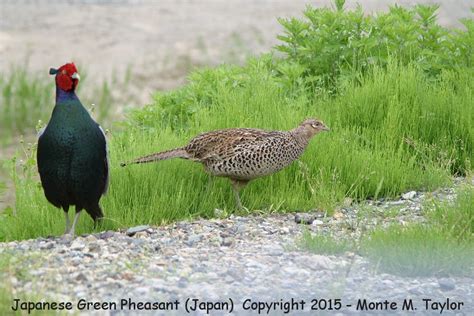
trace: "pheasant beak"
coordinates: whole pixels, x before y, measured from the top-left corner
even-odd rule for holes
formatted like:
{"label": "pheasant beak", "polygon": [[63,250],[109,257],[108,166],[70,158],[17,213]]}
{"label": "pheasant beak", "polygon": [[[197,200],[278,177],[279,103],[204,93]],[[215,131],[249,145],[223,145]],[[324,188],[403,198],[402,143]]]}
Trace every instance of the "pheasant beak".
{"label": "pheasant beak", "polygon": [[73,72],[75,73],[70,77],[73,79],[81,80],[80,79],[80,77],[78,73],[77,72]]}
{"label": "pheasant beak", "polygon": [[328,132],[331,130],[326,126],[325,125],[322,129],[322,131],[324,131]]}

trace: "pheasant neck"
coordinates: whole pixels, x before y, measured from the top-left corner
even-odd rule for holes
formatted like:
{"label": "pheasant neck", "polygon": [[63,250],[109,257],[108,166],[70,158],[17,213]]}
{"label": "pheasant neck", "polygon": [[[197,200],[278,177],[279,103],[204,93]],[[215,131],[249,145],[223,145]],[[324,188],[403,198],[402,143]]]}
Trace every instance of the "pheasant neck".
{"label": "pheasant neck", "polygon": [[78,100],[78,97],[76,95],[74,90],[65,91],[58,87],[56,87],[56,103],[59,103],[65,101],[73,101]]}
{"label": "pheasant neck", "polygon": [[290,132],[293,136],[295,140],[302,148],[304,150],[308,144],[311,137],[306,134],[304,130],[300,128],[297,128],[290,131]]}

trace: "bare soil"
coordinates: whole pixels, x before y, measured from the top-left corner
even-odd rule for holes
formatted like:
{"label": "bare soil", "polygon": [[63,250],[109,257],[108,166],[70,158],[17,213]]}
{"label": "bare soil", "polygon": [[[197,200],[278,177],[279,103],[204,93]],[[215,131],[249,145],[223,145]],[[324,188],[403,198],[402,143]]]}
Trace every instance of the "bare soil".
{"label": "bare soil", "polygon": [[[126,91],[133,98],[125,98],[136,105],[146,103],[152,91],[169,89],[182,85],[190,69],[196,66],[213,65],[224,63],[240,63],[248,56],[267,51],[277,43],[276,35],[282,31],[276,17],[300,16],[306,5],[323,6],[331,5],[332,1],[284,0],[269,1],[237,0],[164,0],[160,1],[134,0],[57,0],[53,1],[39,0],[2,0],[0,4],[0,72],[8,71],[13,64],[27,63],[33,71],[44,71],[46,80],[48,67],[60,65],[73,59],[89,76],[83,84],[92,85],[115,76],[122,78],[128,70],[132,80]],[[442,0],[434,1],[417,1],[362,0],[346,2],[348,7],[355,7],[359,2],[366,12],[385,10],[391,4],[440,3],[439,19],[444,25],[457,26],[459,18],[471,15],[470,10],[474,5],[473,0],[457,1]],[[123,104],[117,104],[121,109]]]}

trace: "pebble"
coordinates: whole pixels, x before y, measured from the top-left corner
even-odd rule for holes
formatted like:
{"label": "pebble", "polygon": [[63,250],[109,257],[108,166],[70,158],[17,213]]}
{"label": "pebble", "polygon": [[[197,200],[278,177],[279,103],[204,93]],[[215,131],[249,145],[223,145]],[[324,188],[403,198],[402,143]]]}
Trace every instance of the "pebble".
{"label": "pebble", "polygon": [[402,199],[407,200],[411,200],[415,198],[417,194],[417,192],[415,191],[409,191],[409,192],[402,194]]}
{"label": "pebble", "polygon": [[233,242],[232,238],[226,237],[227,238],[223,238],[221,242],[221,246],[226,247],[227,247],[231,246]]}
{"label": "pebble", "polygon": [[323,222],[324,221],[318,220],[317,219],[313,221],[312,224],[314,226],[322,225],[325,223]]}
{"label": "pebble", "polygon": [[116,234],[115,233],[114,231],[106,231],[99,234],[99,236],[100,239],[107,239],[112,237]]}
{"label": "pebble", "polygon": [[456,286],[455,285],[454,281],[451,279],[440,279],[438,282],[441,289],[441,290],[445,291],[449,291],[454,290]]}
{"label": "pebble", "polygon": [[128,229],[127,228],[126,234],[129,236],[133,236],[137,233],[145,231],[146,231],[151,227],[148,225],[142,225],[138,226],[132,227]]}
{"label": "pebble", "polygon": [[186,241],[185,242],[186,245],[191,247],[195,245],[194,244],[201,241],[202,239],[202,235],[190,235]]}
{"label": "pebble", "polygon": [[70,246],[70,249],[73,250],[80,250],[84,248],[85,246],[85,244],[82,238],[78,238],[74,239]]}
{"label": "pebble", "polygon": [[298,224],[305,224],[309,225],[314,221],[315,217],[314,215],[310,214],[296,214],[294,218],[294,221]]}

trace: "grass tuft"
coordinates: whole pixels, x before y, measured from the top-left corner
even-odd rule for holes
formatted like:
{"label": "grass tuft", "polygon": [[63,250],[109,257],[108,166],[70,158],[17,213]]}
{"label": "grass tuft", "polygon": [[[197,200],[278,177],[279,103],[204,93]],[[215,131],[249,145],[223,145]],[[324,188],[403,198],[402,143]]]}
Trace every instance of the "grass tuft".
{"label": "grass tuft", "polygon": [[446,276],[457,275],[474,277],[474,264],[472,260],[474,253],[474,187],[459,190],[457,199],[452,204],[444,203],[436,206],[427,212],[428,223],[412,225],[406,227],[395,225],[386,230],[378,229],[362,240],[362,252],[371,260],[376,263],[381,271],[407,276]]}

